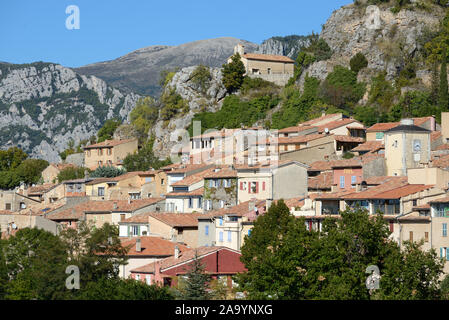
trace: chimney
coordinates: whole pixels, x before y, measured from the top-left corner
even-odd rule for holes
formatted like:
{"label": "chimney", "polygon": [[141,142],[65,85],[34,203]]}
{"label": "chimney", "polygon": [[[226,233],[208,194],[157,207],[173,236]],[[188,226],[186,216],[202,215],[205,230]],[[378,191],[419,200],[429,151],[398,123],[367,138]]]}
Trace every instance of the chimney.
{"label": "chimney", "polygon": [[136,240],[136,252],[141,252],[141,240],[142,239],[138,238]]}
{"label": "chimney", "polygon": [[401,125],[413,125],[414,123],[413,119],[405,118],[407,119],[401,119],[400,122]]}
{"label": "chimney", "polygon": [[178,245],[176,245],[174,251],[174,258],[177,259],[179,258],[179,255],[180,251]]}
{"label": "chimney", "polygon": [[128,198],[128,204],[131,204],[131,198]]}

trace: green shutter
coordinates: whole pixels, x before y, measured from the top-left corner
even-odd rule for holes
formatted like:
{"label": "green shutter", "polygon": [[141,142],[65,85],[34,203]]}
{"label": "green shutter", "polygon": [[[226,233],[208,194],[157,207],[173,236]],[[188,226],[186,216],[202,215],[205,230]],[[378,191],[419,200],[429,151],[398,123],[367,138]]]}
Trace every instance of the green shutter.
{"label": "green shutter", "polygon": [[130,227],[128,224],[127,229],[128,238],[130,235]]}

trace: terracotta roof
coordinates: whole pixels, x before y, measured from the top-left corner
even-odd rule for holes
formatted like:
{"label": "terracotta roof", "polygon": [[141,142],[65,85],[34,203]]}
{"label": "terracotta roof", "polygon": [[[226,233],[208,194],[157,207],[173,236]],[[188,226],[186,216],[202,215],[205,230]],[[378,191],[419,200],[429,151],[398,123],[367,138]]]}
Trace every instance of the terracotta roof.
{"label": "terracotta roof", "polygon": [[413,118],[414,125],[419,126],[423,125],[424,123],[433,119],[434,118],[430,116],[428,117],[423,117]]}
{"label": "terracotta roof", "polygon": [[252,60],[257,60],[272,61],[277,62],[294,63],[295,61],[288,57],[279,55],[260,54],[252,53],[245,53],[243,56],[244,58]]}
{"label": "terracotta roof", "polygon": [[121,243],[124,248],[129,247],[128,256],[169,256],[174,255],[175,246],[178,246],[181,253],[182,252],[189,251],[190,249],[184,245],[157,237],[147,236],[141,236],[141,251],[139,252],[136,251],[136,242],[137,238],[127,239],[121,239]]}
{"label": "terracotta roof", "polygon": [[316,128],[318,129],[319,128],[315,126],[305,125],[299,125],[297,126],[289,127],[278,130],[278,133],[289,133],[300,132],[311,129]]}
{"label": "terracotta roof", "polygon": [[395,127],[399,125],[401,123],[397,122],[390,122],[386,123],[377,123],[370,127],[365,131],[369,132],[383,132]]}
{"label": "terracotta roof", "polygon": [[8,210],[0,210],[0,214],[4,215],[8,215],[13,214],[13,212]]}
{"label": "terracotta roof", "polygon": [[315,199],[320,200],[338,200],[342,199],[343,196],[348,195],[354,193],[354,191],[352,190],[342,190],[344,191],[340,191],[328,193],[323,193],[316,195]]}
{"label": "terracotta roof", "polygon": [[432,156],[432,167],[436,167],[444,169],[445,168],[449,168],[449,154],[447,155],[446,155],[438,157]]}
{"label": "terracotta roof", "polygon": [[76,168],[77,166],[73,164],[69,163],[51,163],[50,165],[56,168],[61,171],[62,170],[67,169],[65,168],[69,168],[71,167]]}
{"label": "terracotta roof", "polygon": [[389,181],[393,181],[395,180],[399,182],[397,183],[407,183],[408,179],[407,177],[387,176],[372,176],[374,177],[369,177],[364,180],[367,184],[368,185],[378,185],[383,184]]}
{"label": "terracotta roof", "polygon": [[121,221],[119,221],[119,224],[124,223],[148,223],[149,221],[150,212],[144,212],[146,213],[142,213],[132,216]]}
{"label": "terracotta roof", "polygon": [[194,164],[186,164],[176,163],[178,164],[173,164],[160,168],[163,170],[168,174],[177,173],[184,173],[203,168],[205,171],[209,165],[204,163]]}
{"label": "terracotta roof", "polygon": [[319,176],[313,177],[309,177],[308,180],[308,189],[331,189],[332,185],[334,184],[333,179],[333,172],[323,172],[318,175]]}
{"label": "terracotta roof", "polygon": [[213,172],[215,168],[208,168],[210,169],[204,170],[202,171],[188,176],[183,179],[172,184],[171,186],[189,186],[199,182],[203,180],[205,176]]}
{"label": "terracotta roof", "polygon": [[235,132],[242,131],[242,129],[232,129],[222,128],[224,129],[212,131],[207,133],[204,133],[200,135],[190,138],[190,140],[195,139],[200,139],[200,138],[204,140],[204,139],[221,137],[222,138],[232,136]]}
{"label": "terracotta roof", "polygon": [[399,199],[406,196],[434,187],[433,185],[411,184],[403,185],[398,187],[397,182],[391,183],[386,183],[369,189],[365,191],[354,193],[350,195],[344,197],[344,199]]}
{"label": "terracotta roof", "polygon": [[357,137],[353,137],[345,135],[334,135],[334,137],[335,141],[342,142],[348,142],[361,143],[365,142],[365,139],[363,138]]}
{"label": "terracotta roof", "polygon": [[202,215],[202,213],[151,213],[148,215],[172,227],[198,227],[198,217]]}
{"label": "terracotta roof", "polygon": [[351,151],[357,152],[362,151],[374,152],[380,150],[380,149],[384,149],[384,145],[382,141],[367,141],[363,143],[352,149]]}
{"label": "terracotta roof", "polygon": [[202,196],[204,193],[204,187],[202,187],[191,191],[171,192],[166,194],[165,196],[167,197],[171,197],[182,196],[182,197],[189,196]]}
{"label": "terracotta roof", "polygon": [[273,161],[261,162],[255,163],[255,164],[251,166],[247,164],[235,165],[235,168],[237,171],[242,170],[252,170],[275,169],[281,166],[283,166],[292,163],[298,163],[300,164],[308,167],[308,166],[299,162],[298,161],[285,159],[286,160]]}
{"label": "terracotta roof", "polygon": [[146,172],[144,171],[136,171],[134,172],[128,172],[123,174],[116,177],[112,177],[108,178],[106,177],[97,178],[93,178],[93,180],[86,183],[86,185],[94,185],[99,183],[110,182],[117,182],[125,180],[131,178],[135,176],[139,176],[144,173]]}
{"label": "terracotta roof", "polygon": [[[122,200],[96,201],[92,200],[64,210],[56,213],[52,213],[50,212],[47,216],[48,219],[53,220],[65,220],[70,218],[77,219],[83,217],[85,213],[106,212],[104,213],[117,212],[131,212],[136,210],[156,203],[165,199],[163,198],[150,198],[146,199],[132,200],[129,204],[127,200]],[[117,205],[116,209],[113,207]]]}
{"label": "terracotta roof", "polygon": [[[250,201],[246,201],[232,207],[228,208],[224,208],[217,210],[211,211],[205,214],[198,216],[199,219],[203,218],[207,218],[218,217],[226,215],[245,216],[251,219],[255,219],[255,211],[249,208]],[[258,207],[260,214],[264,210],[262,210],[266,203],[266,200],[255,200],[254,204],[257,209]]]}
{"label": "terracotta roof", "polygon": [[389,133],[392,132],[414,132],[431,133],[431,131],[419,126],[413,125],[405,125],[401,124],[399,125],[394,127],[386,131]]}
{"label": "terracotta roof", "polygon": [[327,127],[330,131],[331,130],[350,124],[356,122],[361,124],[361,123],[354,119],[348,118],[345,118],[341,119],[329,122],[325,124],[318,126],[318,131],[321,133],[323,133]]}
{"label": "terracotta roof", "polygon": [[430,136],[431,143],[432,142],[433,142],[439,138],[443,136],[442,135],[441,131],[433,131]]}
{"label": "terracotta roof", "polygon": [[223,250],[228,250],[235,251],[226,247],[217,247],[207,246],[209,247],[202,246],[204,247],[199,247],[195,249],[187,250],[181,253],[177,259],[173,256],[168,258],[139,267],[131,270],[131,273],[155,273],[156,263],[160,263],[161,272],[168,268],[184,263],[188,262],[194,259],[196,254],[200,259],[205,255],[210,254],[216,251]]}
{"label": "terracotta roof", "polygon": [[418,206],[414,206],[412,209],[415,211],[424,210],[430,210],[430,205],[431,204],[427,203],[426,204]]}
{"label": "terracotta roof", "polygon": [[46,184],[34,186],[27,189],[28,195],[39,195],[47,192],[51,190],[59,184],[55,184],[49,183],[50,184]]}
{"label": "terracotta roof", "polygon": [[137,140],[138,139],[126,139],[122,140],[106,140],[100,143],[98,143],[83,147],[83,149],[101,148],[106,147],[113,147],[122,144]]}
{"label": "terracotta roof", "polygon": [[205,175],[204,178],[233,178],[237,177],[237,171],[234,169],[228,167],[226,168],[222,168],[218,171],[217,172],[213,171]]}
{"label": "terracotta roof", "polygon": [[[284,199],[284,202],[288,208],[295,207],[300,207],[304,206],[305,200],[304,202],[304,197],[298,197],[294,198]],[[275,203],[277,202],[275,201],[274,201]]]}
{"label": "terracotta roof", "polygon": [[443,144],[437,147],[435,150],[449,150],[449,143],[444,143],[446,144]]}
{"label": "terracotta roof", "polygon": [[447,197],[444,197],[437,199],[429,201],[429,204],[434,203],[449,203],[449,196],[445,196]]}
{"label": "terracotta roof", "polygon": [[316,161],[310,164],[310,169],[309,167],[308,171],[327,171],[332,169],[332,161],[324,160],[318,160],[320,161]]}

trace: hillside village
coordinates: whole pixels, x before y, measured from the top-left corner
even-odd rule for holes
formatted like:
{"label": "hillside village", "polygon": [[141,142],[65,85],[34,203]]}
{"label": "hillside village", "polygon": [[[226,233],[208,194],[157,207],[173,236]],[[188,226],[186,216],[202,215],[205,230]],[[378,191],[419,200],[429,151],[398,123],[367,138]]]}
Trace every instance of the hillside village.
{"label": "hillside village", "polygon": [[[449,102],[446,61],[431,75],[415,66],[429,66],[414,56],[412,76],[404,75],[409,64],[392,60],[384,67],[373,63],[374,54],[365,52],[369,60],[351,53],[351,69],[334,64],[336,53],[321,39],[337,42],[328,29],[323,29],[324,37],[311,36],[306,48],[293,58],[284,55],[247,51],[248,44],[240,42],[234,47],[233,55],[224,60],[222,70],[200,65],[166,72],[161,97],[156,99],[115,91],[99,81],[112,98],[100,97],[107,113],[120,114],[121,119],[109,117],[95,136],[85,139],[91,132],[82,132],[58,157],[52,149],[52,161],[46,162],[32,182],[24,182],[21,176],[0,178],[1,183],[14,185],[0,189],[0,240],[7,241],[29,228],[43,230],[57,237],[84,233],[86,226],[92,230],[112,230],[119,242],[115,250],[123,250],[126,263],[117,263],[118,278],[136,280],[144,284],[178,289],[198,262],[203,264],[205,273],[225,288],[221,299],[272,299],[273,293],[247,292],[237,284],[259,264],[264,267],[272,264],[280,268],[267,271],[291,280],[298,275],[322,284],[333,270],[330,261],[319,273],[310,275],[305,265],[292,265],[276,258],[290,256],[292,246],[314,247],[309,243],[325,234],[333,236],[350,248],[342,265],[357,266],[362,275],[368,265],[358,261],[367,253],[359,248],[359,234],[345,233],[348,239],[338,239],[329,224],[363,215],[373,222],[372,238],[386,234],[382,241],[391,241],[404,254],[412,253],[422,258],[422,268],[427,268],[426,259],[431,259],[435,270],[441,265],[441,273],[428,272],[435,280],[443,281],[449,273]],[[444,80],[434,96],[423,89],[437,73]],[[269,256],[268,262],[257,256],[250,256],[261,242]],[[262,242],[263,227],[272,233],[272,243]],[[401,264],[400,259],[393,254],[381,264]],[[362,5],[357,1],[339,12],[356,11]],[[12,147],[4,153],[18,154],[23,164],[27,156]],[[92,255],[114,257],[115,253],[103,252],[97,247]],[[318,248],[330,256],[338,249],[323,246]],[[279,213],[285,205],[292,223]],[[382,7],[382,18],[389,21],[391,14]],[[377,76],[370,73],[383,67],[387,70]],[[271,253],[276,252],[275,243],[281,253],[271,260]],[[305,259],[301,250],[294,259]],[[299,230],[298,223],[307,231],[306,236]],[[367,285],[367,296],[375,296]],[[372,231],[358,225],[367,235]],[[332,76],[344,78],[332,83]],[[95,83],[95,77],[82,80]],[[295,245],[282,247],[284,241]],[[337,13],[331,19],[342,19]],[[255,231],[259,239],[250,237]],[[328,299],[325,293],[317,298]],[[390,273],[384,279],[395,278]]]}

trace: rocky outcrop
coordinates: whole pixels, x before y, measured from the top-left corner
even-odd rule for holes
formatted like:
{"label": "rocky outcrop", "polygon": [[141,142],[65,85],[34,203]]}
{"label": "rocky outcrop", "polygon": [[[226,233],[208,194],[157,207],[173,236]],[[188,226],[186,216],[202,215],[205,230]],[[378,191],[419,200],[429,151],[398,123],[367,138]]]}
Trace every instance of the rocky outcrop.
{"label": "rocky outcrop", "polygon": [[250,42],[230,37],[222,37],[222,38],[202,40],[188,43],[177,46],[152,46],[140,49],[114,60],[87,65],[74,70],[85,75],[93,75],[104,80],[109,84],[123,90],[136,92],[140,94],[158,96],[161,91],[161,87],[159,83],[161,71],[193,66],[202,64],[211,67],[221,67],[226,62],[227,58],[233,54],[234,47],[240,42],[244,44],[249,53],[257,49],[257,45]]}
{"label": "rocky outcrop", "polygon": [[368,61],[368,67],[362,71],[361,77],[367,79],[375,72],[386,71],[388,79],[392,79],[399,74],[409,59],[415,56],[422,47],[421,36],[428,30],[436,29],[444,14],[444,9],[436,5],[432,5],[431,10],[423,10],[417,7],[411,7],[401,10],[397,13],[393,13],[391,9],[392,5],[367,5],[360,1],[360,5],[351,4],[334,11],[323,27],[320,37],[324,39],[333,51],[333,55],[329,60],[312,64],[302,75],[300,82],[302,86],[306,72],[323,80],[336,64],[349,66],[349,61],[356,53],[361,52],[365,55]]}
{"label": "rocky outcrop", "polygon": [[72,138],[76,143],[95,134],[106,120],[115,117],[127,121],[130,112],[140,96],[132,93],[125,93],[109,86],[101,79],[91,76],[80,75],[68,68],[53,63],[34,63],[24,65],[0,64],[0,145],[2,149],[14,146],[19,146],[32,157],[40,158],[53,162],[60,161],[59,153],[67,147],[67,142]]}
{"label": "rocky outcrop", "polygon": [[207,85],[207,91],[204,91],[196,82],[192,80],[192,74],[197,66],[183,68],[176,73],[165,89],[169,91],[172,87],[189,105],[189,112],[185,114],[175,117],[168,121],[159,120],[151,130],[151,134],[153,134],[155,138],[153,149],[156,155],[162,158],[168,157],[172,149],[181,142],[188,141],[189,137],[186,130],[191,124],[193,118],[196,113],[204,111],[215,112],[221,108],[223,98],[227,95],[226,90],[222,83],[222,74],[220,68],[209,68],[211,77]]}
{"label": "rocky outcrop", "polygon": [[310,45],[310,36],[305,36],[291,35],[293,36],[281,37],[273,37],[266,40],[262,42],[255,51],[256,53],[287,56],[295,60],[297,56],[301,49]]}

